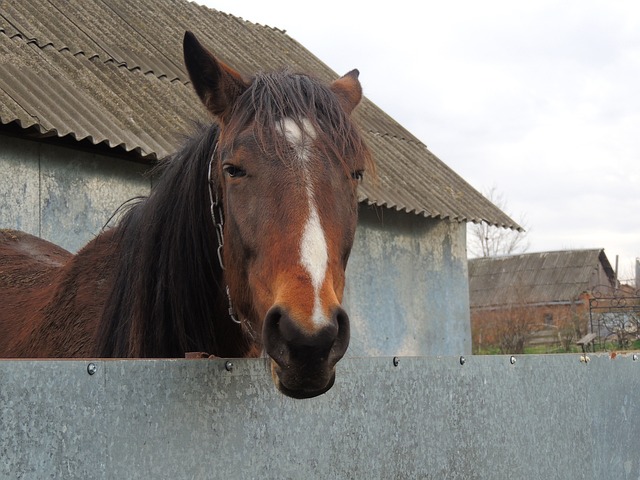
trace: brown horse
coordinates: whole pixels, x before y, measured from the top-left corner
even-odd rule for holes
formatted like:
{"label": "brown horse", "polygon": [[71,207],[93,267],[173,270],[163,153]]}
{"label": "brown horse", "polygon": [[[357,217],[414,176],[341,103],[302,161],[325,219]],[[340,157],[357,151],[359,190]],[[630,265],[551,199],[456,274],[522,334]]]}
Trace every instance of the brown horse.
{"label": "brown horse", "polygon": [[184,38],[184,60],[195,91],[218,123],[198,128],[199,132],[161,166],[162,173],[150,196],[129,207],[118,225],[95,238],[75,256],[41,239],[16,231],[0,230],[0,357],[183,357],[187,351],[203,351],[222,357],[270,356],[274,383],[284,394],[302,399],[326,392],[334,383],[336,362],[345,354],[349,341],[349,317],[341,307],[346,267],[357,222],[357,185],[372,158],[349,116],[363,95],[355,70],[327,86],[309,76],[287,72],[261,73],[248,80],[216,59],[188,31]]}

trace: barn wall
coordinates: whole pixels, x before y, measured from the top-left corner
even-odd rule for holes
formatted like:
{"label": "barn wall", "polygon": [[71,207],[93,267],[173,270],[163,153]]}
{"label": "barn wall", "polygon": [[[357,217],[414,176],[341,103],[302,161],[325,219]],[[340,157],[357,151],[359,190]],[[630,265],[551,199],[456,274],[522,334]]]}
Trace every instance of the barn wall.
{"label": "barn wall", "polygon": [[453,355],[471,352],[471,342],[465,224],[433,219],[376,207],[361,207],[360,220],[355,243],[348,265],[345,304],[353,324],[352,342],[349,355]]}
{"label": "barn wall", "polygon": [[0,479],[155,479],[353,479],[632,480],[640,478],[638,439],[640,428],[640,361],[629,355],[593,356],[585,363],[581,355],[519,356],[512,361],[508,356],[470,356],[462,363],[458,357],[386,358],[348,358],[338,363],[336,385],[327,393],[311,400],[293,400],[276,392],[264,359],[235,360],[233,370],[227,371],[224,360],[95,361],[95,374],[88,375],[88,361],[0,361]]}
{"label": "barn wall", "polygon": [[110,217],[123,202],[136,196],[148,194],[151,186],[150,179],[144,176],[145,166],[124,160],[48,144],[0,135],[0,228],[13,228],[36,235],[75,252],[99,233]]}

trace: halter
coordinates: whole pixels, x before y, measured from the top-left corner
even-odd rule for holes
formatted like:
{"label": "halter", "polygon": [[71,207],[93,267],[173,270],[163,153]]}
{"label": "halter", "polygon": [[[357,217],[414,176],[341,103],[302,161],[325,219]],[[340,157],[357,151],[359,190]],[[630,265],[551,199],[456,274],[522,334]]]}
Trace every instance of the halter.
{"label": "halter", "polygon": [[[220,267],[224,272],[225,268],[223,258],[224,234],[223,230],[224,222],[223,209],[220,201],[219,200],[217,189],[214,195],[214,187],[212,179],[212,167],[217,149],[217,144],[210,159],[208,169],[208,187],[210,199],[210,208],[212,220],[215,228],[218,242],[217,255]],[[228,310],[229,316],[234,323],[239,324],[243,323],[237,319],[231,298],[229,286],[226,284],[226,294],[228,302]]]}

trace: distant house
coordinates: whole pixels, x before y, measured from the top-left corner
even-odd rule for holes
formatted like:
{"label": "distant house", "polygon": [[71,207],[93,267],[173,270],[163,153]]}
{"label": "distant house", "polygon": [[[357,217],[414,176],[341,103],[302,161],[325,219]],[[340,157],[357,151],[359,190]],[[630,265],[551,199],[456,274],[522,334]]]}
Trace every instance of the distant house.
{"label": "distant house", "polygon": [[[195,32],[200,41],[236,70],[245,74],[285,67],[312,74],[328,82],[339,76],[282,30],[256,24],[185,0],[70,0],[63,2],[32,0],[0,4],[0,228],[16,228],[40,236],[75,252],[98,233],[119,205],[132,197],[149,194],[153,180],[146,174],[156,161],[173,152],[196,121],[211,121],[189,84],[182,60],[182,39],[186,29]],[[377,164],[378,181],[365,181],[360,192],[361,208],[358,230],[348,269],[345,302],[353,323],[351,355],[412,355],[465,353],[471,349],[466,250],[466,222],[482,222],[511,229],[519,226],[428,150],[427,146],[366,98],[354,113]],[[366,94],[367,72],[360,75]]]}
{"label": "distant house", "polygon": [[528,342],[556,340],[572,343],[589,330],[589,299],[595,294],[609,294],[614,290],[616,283],[614,271],[603,249],[589,249],[534,253],[497,257],[469,259],[469,279],[471,318],[474,348],[478,349],[492,345],[503,346],[505,350],[519,350]]}

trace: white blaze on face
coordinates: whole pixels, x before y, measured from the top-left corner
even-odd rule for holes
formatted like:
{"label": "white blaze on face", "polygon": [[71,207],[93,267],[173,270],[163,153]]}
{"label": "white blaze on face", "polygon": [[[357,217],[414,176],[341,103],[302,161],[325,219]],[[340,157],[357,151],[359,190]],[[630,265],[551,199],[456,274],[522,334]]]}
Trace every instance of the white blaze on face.
{"label": "white blaze on face", "polygon": [[314,291],[314,308],[312,316],[312,321],[316,326],[326,322],[321,303],[320,292],[326,274],[328,258],[327,244],[316,206],[311,179],[308,170],[311,142],[316,138],[316,132],[308,119],[303,119],[301,123],[303,127],[302,131],[294,119],[286,118],[282,121],[280,130],[293,148],[304,172],[309,210],[309,215],[304,226],[300,246],[300,262],[309,275]]}

